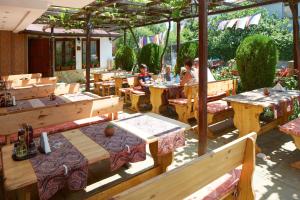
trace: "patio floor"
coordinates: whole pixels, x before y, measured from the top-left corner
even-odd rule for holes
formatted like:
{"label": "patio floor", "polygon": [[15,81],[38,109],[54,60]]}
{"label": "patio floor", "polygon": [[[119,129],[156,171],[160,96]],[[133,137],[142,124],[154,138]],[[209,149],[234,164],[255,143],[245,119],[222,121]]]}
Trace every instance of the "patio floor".
{"label": "patio floor", "polygon": [[[268,156],[269,158],[265,160],[261,158],[257,157],[254,178],[254,186],[256,195],[256,199],[267,200],[275,200],[279,199],[288,200],[296,200],[300,199],[300,170],[297,170],[290,167],[289,164],[300,159],[300,151],[296,149],[291,137],[275,129],[258,137],[257,143],[262,147],[262,152]],[[52,199],[58,200],[63,199],[84,199],[91,196],[95,193],[102,191],[107,187],[128,178],[141,171],[151,167],[153,162],[148,149],[148,153],[146,161],[135,163],[133,163],[131,168],[127,169],[122,169],[115,173],[109,173],[109,163],[97,165],[90,169],[89,182],[93,183],[86,188],[86,192],[76,192],[76,193],[65,190],[58,193]],[[186,146],[176,149],[174,161],[168,170],[170,170],[182,165],[192,160],[197,157],[197,148],[198,144],[196,135],[193,130],[186,132]],[[213,132],[218,134],[216,139],[212,140],[209,140],[208,147],[209,151],[215,149],[237,138],[237,132],[230,119],[211,128]],[[124,117],[131,112],[127,110],[120,117]],[[101,181],[97,180],[104,179]]]}
{"label": "patio floor", "polygon": [[[257,156],[254,178],[254,186],[256,195],[256,199],[265,200],[275,200],[279,199],[288,200],[296,200],[300,199],[300,170],[292,169],[289,164],[300,159],[300,152],[294,144],[291,137],[278,131],[280,130],[275,129],[260,136],[259,135],[257,142],[262,149],[262,153],[266,154],[269,159],[263,159]],[[186,134],[186,146],[176,150],[173,164],[167,169],[170,170],[182,165],[196,158],[197,156],[197,150],[198,144],[197,137],[194,131],[188,131]],[[235,129],[231,119],[209,128],[215,133],[217,133],[217,138],[208,142],[208,147],[209,151],[213,150],[237,138],[237,130]],[[133,163],[130,169],[121,171],[114,177],[128,177],[144,169],[151,167],[153,163],[149,152],[145,162]],[[131,113],[129,110],[123,114]],[[106,180],[109,181],[110,178]]]}

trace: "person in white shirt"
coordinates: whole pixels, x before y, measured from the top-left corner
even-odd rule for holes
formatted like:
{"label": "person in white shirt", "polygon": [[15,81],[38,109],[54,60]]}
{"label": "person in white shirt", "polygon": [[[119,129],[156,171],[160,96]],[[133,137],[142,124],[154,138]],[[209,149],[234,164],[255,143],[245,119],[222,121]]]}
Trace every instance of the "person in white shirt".
{"label": "person in white shirt", "polygon": [[[194,78],[195,76],[197,83],[199,80],[198,81],[199,67],[199,60],[200,59],[196,58],[194,59],[194,63],[192,71],[194,74]],[[207,68],[207,82],[211,82],[216,81],[211,72],[209,68]]]}

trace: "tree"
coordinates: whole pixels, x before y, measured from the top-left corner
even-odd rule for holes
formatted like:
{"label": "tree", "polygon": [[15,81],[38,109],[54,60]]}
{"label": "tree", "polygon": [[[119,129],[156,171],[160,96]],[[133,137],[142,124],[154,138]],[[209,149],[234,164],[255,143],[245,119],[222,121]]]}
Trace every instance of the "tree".
{"label": "tree", "polygon": [[140,59],[139,63],[146,64],[148,67],[150,72],[155,73],[159,73],[161,68],[160,67],[160,60],[162,53],[162,48],[155,44],[151,43],[144,46],[141,51],[139,59]]}
{"label": "tree", "polygon": [[240,76],[243,89],[247,91],[260,88],[267,87],[271,87],[273,84],[275,76],[275,70],[278,59],[278,53],[275,42],[270,37],[262,35],[254,35],[246,38],[242,41],[236,52],[236,57],[237,67]]}
{"label": "tree", "polygon": [[[239,45],[246,37],[251,35],[258,34],[269,36],[273,39],[279,51],[280,55],[280,59],[284,60],[288,60],[292,58],[292,53],[293,37],[290,31],[290,24],[288,19],[280,19],[274,15],[270,16],[265,8],[256,8],[252,9],[225,14],[220,15],[211,19],[210,23],[209,34],[209,57],[218,57],[226,61],[227,61],[235,57],[235,51]],[[243,17],[256,14],[261,12],[262,16],[259,25],[251,25],[250,27],[243,29],[227,28],[223,31],[217,30],[217,26],[220,21]]]}
{"label": "tree", "polygon": [[136,63],[136,57],[135,53],[132,48],[131,48],[127,46],[122,46],[117,50],[115,58],[115,64],[117,68],[120,68],[124,70],[128,71],[132,70],[133,67]]}
{"label": "tree", "polygon": [[[246,37],[254,34],[258,34],[270,36],[274,41],[279,51],[279,58],[282,60],[288,60],[292,59],[293,53],[292,54],[293,46],[293,36],[291,30],[291,25],[288,18],[280,19],[276,16],[272,15],[272,16],[269,15],[267,10],[263,8],[254,8],[254,9],[232,12],[215,16],[209,18],[208,40],[209,56],[211,58],[220,58],[226,61],[235,58],[235,54],[236,50],[239,45]],[[252,25],[244,29],[227,28],[223,31],[216,29],[221,21],[233,19],[253,15],[258,13],[262,13],[262,17],[259,25]],[[186,41],[197,40],[198,38],[198,23],[196,19],[190,19],[186,21],[185,26],[182,32],[184,36]]]}

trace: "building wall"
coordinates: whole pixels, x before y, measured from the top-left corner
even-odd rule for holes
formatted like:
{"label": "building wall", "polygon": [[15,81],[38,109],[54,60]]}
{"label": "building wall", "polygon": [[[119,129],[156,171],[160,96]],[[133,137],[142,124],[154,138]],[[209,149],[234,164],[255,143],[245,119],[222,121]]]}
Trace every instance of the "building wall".
{"label": "building wall", "polygon": [[[82,69],[82,41],[80,37],[78,41],[76,38],[76,51],[75,49],[76,53],[75,52],[76,59],[76,69]],[[80,48],[77,48],[78,47]]]}
{"label": "building wall", "polygon": [[28,60],[27,55],[28,49],[27,36],[24,34],[16,34],[10,31],[0,31],[0,74],[2,75],[15,74],[27,73],[28,69],[27,66]]}
{"label": "building wall", "polygon": [[107,68],[108,66],[108,62],[111,61],[112,61],[112,49],[113,49],[112,45],[112,41],[107,37],[101,37],[100,40],[100,64],[101,68]]}

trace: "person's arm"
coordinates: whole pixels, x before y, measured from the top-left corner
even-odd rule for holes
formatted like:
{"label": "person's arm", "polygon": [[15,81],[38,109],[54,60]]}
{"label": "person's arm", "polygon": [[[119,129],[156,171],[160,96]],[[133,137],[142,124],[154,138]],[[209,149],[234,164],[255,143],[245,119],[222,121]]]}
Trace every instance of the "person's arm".
{"label": "person's arm", "polygon": [[140,86],[144,87],[145,85],[145,84],[142,78],[139,78],[139,82]]}
{"label": "person's arm", "polygon": [[189,81],[192,77],[190,73],[185,73],[185,74],[180,82],[180,85],[183,86],[187,83],[189,82]]}

